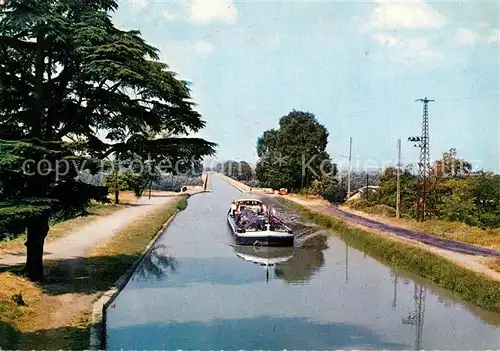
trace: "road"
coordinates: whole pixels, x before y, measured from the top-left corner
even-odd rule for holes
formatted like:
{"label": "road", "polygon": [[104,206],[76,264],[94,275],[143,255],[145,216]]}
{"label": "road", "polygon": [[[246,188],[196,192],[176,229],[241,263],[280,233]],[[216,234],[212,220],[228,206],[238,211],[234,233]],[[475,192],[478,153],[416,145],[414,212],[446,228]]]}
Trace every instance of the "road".
{"label": "road", "polygon": [[329,213],[345,221],[365,226],[369,228],[375,229],[392,233],[402,237],[418,241],[428,245],[447,250],[472,255],[477,255],[491,257],[500,257],[500,252],[490,249],[479,247],[474,245],[437,237],[428,234],[422,233],[407,229],[395,227],[387,224],[376,221],[350,213],[341,210],[335,206],[315,206],[320,210],[324,212]]}
{"label": "road", "polygon": [[[497,349],[499,345],[500,316],[457,301],[453,293],[439,288],[425,280],[390,268],[361,252],[348,246],[338,237],[312,224],[303,221],[294,213],[279,213],[298,234],[298,247],[255,251],[252,247],[239,247],[232,245],[232,238],[225,217],[232,198],[246,197],[220,178],[212,175],[213,192],[190,197],[188,207],[178,215],[156,244],[155,248],[138,268],[130,281],[106,312],[107,349],[381,349]],[[267,267],[266,262],[275,263]]]}
{"label": "road", "polygon": [[[155,209],[160,205],[164,204],[172,199],[169,197],[153,197],[150,199],[143,197],[134,204],[128,207],[119,210],[111,215],[100,218],[82,227],[70,234],[45,244],[43,260],[66,260],[83,257],[86,250],[95,246],[111,237],[136,219],[143,217]],[[23,264],[26,260],[26,252],[19,254],[8,254],[0,257],[0,267],[5,266]]]}

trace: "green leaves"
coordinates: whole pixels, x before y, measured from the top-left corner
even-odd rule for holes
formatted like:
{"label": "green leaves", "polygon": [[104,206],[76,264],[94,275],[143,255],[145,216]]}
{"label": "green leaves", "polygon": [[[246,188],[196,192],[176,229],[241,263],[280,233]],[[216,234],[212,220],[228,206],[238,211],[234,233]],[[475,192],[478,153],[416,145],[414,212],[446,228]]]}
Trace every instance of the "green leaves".
{"label": "green leaves", "polygon": [[[0,68],[0,78],[3,84],[0,88],[0,104],[5,107],[0,113],[0,120],[5,126],[5,135],[40,135],[41,139],[83,138],[88,140],[89,153],[105,156],[113,152],[113,146],[98,142],[94,139],[98,130],[106,129],[111,140],[123,143],[134,134],[140,134],[148,128],[157,132],[169,131],[177,135],[188,135],[203,128],[205,123],[190,100],[190,91],[186,82],[177,79],[165,63],[158,62],[158,49],[145,42],[137,30],[118,30],[112,23],[108,12],[117,9],[117,2],[109,0],[70,0],[50,1],[28,0],[24,2],[12,1],[0,10],[0,26],[1,50],[4,66]],[[39,112],[36,104],[35,95],[36,78],[35,63],[36,55],[44,57],[43,69],[47,74],[42,79],[43,101]],[[198,156],[214,154],[213,144],[207,143],[203,149],[198,148],[198,143],[194,140],[191,150],[209,152]],[[41,125],[33,123],[41,117]],[[43,39],[43,47],[36,46]]]}
{"label": "green leaves", "polygon": [[[171,164],[179,163],[181,168],[187,168],[191,159],[200,160],[203,156],[214,154],[216,144],[199,138],[187,138],[189,134],[205,128],[205,123],[194,107],[187,82],[178,80],[165,63],[159,62],[159,51],[142,38],[139,31],[117,29],[111,21],[110,12],[117,9],[118,3],[114,0],[10,0],[0,8],[0,106],[0,201],[17,200],[19,205],[13,204],[0,211],[0,222],[10,223],[7,214],[13,212],[10,230],[26,224],[26,219],[35,214],[37,206],[22,204],[22,198],[45,197],[59,200],[49,205],[50,210],[64,215],[84,212],[91,198],[106,201],[107,189],[92,186],[75,181],[78,171],[90,168],[96,170],[96,158],[102,159],[114,153],[120,156],[144,159],[150,156],[156,161],[166,158]],[[164,133],[166,137],[150,140],[144,136],[147,132]],[[99,136],[104,129],[110,142],[102,141]],[[37,167],[43,160],[42,173]],[[8,227],[5,223],[0,231]]]}
{"label": "green leaves", "polygon": [[266,130],[257,142],[257,153],[260,159],[256,167],[256,173],[257,179],[267,186],[275,188],[285,187],[291,189],[296,189],[309,185],[316,179],[321,179],[323,174],[336,175],[336,166],[331,162],[330,157],[326,152],[328,133],[325,127],[318,122],[312,113],[292,110],[288,115],[282,117],[279,122],[279,129]]}

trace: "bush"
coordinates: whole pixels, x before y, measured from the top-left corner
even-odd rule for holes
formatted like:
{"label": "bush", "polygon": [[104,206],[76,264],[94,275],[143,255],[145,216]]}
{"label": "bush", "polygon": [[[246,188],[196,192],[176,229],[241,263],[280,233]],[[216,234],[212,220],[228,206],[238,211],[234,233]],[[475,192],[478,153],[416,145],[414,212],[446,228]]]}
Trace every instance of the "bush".
{"label": "bush", "polygon": [[341,186],[337,184],[329,184],[321,195],[327,200],[332,203],[343,203],[345,200],[347,193],[345,189]]}
{"label": "bush", "polygon": [[256,179],[253,179],[249,181],[242,181],[242,183],[243,183],[250,187],[255,188],[261,187],[261,183]]}
{"label": "bush", "polygon": [[369,207],[369,203],[364,199],[357,199],[349,202],[349,207],[355,210],[363,210]]}
{"label": "bush", "polygon": [[364,211],[370,214],[379,215],[390,217],[395,217],[396,215],[396,210],[393,208],[389,206],[383,205],[374,205],[376,206],[367,207]]}
{"label": "bush", "polygon": [[186,209],[188,204],[187,197],[184,196],[177,204],[177,209],[180,211],[182,211]]}
{"label": "bush", "polygon": [[183,185],[184,186],[203,186],[203,182],[201,177],[177,176],[163,175],[159,181],[153,183],[152,188],[154,190],[169,191],[180,192]]}

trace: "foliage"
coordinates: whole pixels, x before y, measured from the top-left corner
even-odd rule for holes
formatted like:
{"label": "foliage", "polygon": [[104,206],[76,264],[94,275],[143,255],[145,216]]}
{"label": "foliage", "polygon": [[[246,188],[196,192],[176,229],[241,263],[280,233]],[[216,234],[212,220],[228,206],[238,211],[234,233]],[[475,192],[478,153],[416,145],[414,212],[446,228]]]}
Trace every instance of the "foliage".
{"label": "foliage", "polygon": [[247,182],[253,179],[253,174],[251,166],[245,161],[236,161],[230,160],[223,163],[219,163],[215,169],[216,171],[239,181],[243,181]]}
{"label": "foliage", "polygon": [[[367,184],[371,186],[375,185],[379,185],[379,179],[380,175],[379,172],[368,172],[360,171],[362,172],[351,171],[351,192],[366,186]],[[341,182],[347,190],[347,185],[348,177],[347,173],[343,173],[338,175],[341,176]],[[366,180],[368,176],[368,181]]]}
{"label": "foliage", "polygon": [[[0,56],[2,63],[0,70],[0,141],[0,181],[1,201],[26,198],[52,198],[58,200],[51,210],[62,215],[84,211],[92,196],[107,200],[103,190],[74,180],[81,170],[95,166],[90,157],[101,160],[113,154],[117,160],[152,159],[157,164],[166,159],[171,164],[181,164],[181,169],[192,160],[199,161],[203,156],[213,154],[215,144],[199,138],[186,137],[191,133],[200,131],[206,124],[191,101],[189,83],[178,79],[166,64],[158,61],[158,50],[145,42],[138,31],[117,29],[112,22],[110,13],[118,8],[116,0],[61,1],[11,0],[0,7]],[[24,222],[13,216],[13,223],[6,224],[10,218],[2,217],[4,229],[20,231],[28,224],[28,262],[34,262],[39,276],[44,239],[48,229],[48,217],[45,213],[34,218],[25,211],[20,213],[27,216]],[[48,174],[27,176],[21,166],[29,159],[36,161],[49,160],[44,169]],[[61,179],[56,179],[62,172],[60,160],[71,160],[70,169]],[[149,177],[140,179],[138,189],[153,181]],[[106,143],[99,138],[100,131],[106,131]],[[164,133],[159,137],[150,138],[152,134]]]}
{"label": "foliage", "polygon": [[395,209],[392,207],[384,205],[374,205],[376,206],[366,207],[364,211],[370,214],[378,215],[382,215],[388,217],[395,217],[396,213]]}
{"label": "foliage", "polygon": [[186,197],[182,197],[178,202],[176,208],[180,211],[182,211],[186,209],[188,205],[188,202]]}
{"label": "foliage", "polygon": [[[57,218],[66,218],[86,213],[86,209],[92,199],[107,203],[107,188],[95,187],[75,180],[76,173],[74,168],[68,167],[69,162],[75,165],[84,163],[81,158],[73,156],[67,143],[59,142],[44,142],[38,139],[21,141],[8,140],[0,140],[0,193],[0,236],[4,235],[23,232],[30,218],[37,217],[46,217],[50,215]],[[32,161],[25,164],[26,159]],[[46,163],[40,163],[42,159]]]}
{"label": "foliage", "polygon": [[201,177],[193,177],[182,175],[178,176],[168,175],[161,175],[159,179],[155,181],[152,185],[153,190],[171,191],[180,192],[182,186],[202,186],[203,184]]}
{"label": "foliage", "polygon": [[[134,152],[145,157],[149,153],[177,160],[213,153],[214,144],[197,138],[183,138],[178,136],[200,131],[206,124],[193,108],[188,82],[179,80],[166,64],[158,61],[158,50],[145,42],[138,31],[127,31],[116,28],[112,22],[109,13],[119,7],[115,0],[91,0],[83,2],[68,0],[41,2],[37,0],[21,1],[9,1],[1,8],[0,34],[2,38],[2,59],[3,67],[0,73],[4,86],[0,98],[3,108],[1,115],[2,124],[15,136],[30,135],[48,140],[60,140],[66,137],[76,140],[82,152],[97,155],[102,158],[115,152]],[[144,134],[151,132],[171,131],[177,136],[151,140]],[[97,139],[98,130],[106,130],[109,144]],[[37,108],[32,108],[34,101]]]}
{"label": "foliage", "polygon": [[442,159],[435,161],[432,166],[432,169],[435,175],[439,177],[450,176],[457,176],[471,173],[472,167],[470,162],[463,159],[456,158],[456,149],[451,148],[448,152],[443,153]]}
{"label": "foliage", "polygon": [[257,188],[261,187],[261,183],[256,179],[252,179],[249,181],[242,181],[243,183],[252,188]]}
{"label": "foliage", "polygon": [[131,172],[115,172],[111,173],[108,173],[104,175],[103,185],[107,186],[111,192],[132,190],[132,183],[133,181],[132,176],[133,176]]}
{"label": "foliage", "polygon": [[365,199],[361,198],[362,199],[356,199],[349,202],[349,207],[355,210],[363,210],[369,207],[370,207],[370,203],[368,203]]}
{"label": "foliage", "polygon": [[401,268],[419,275],[432,281],[443,288],[456,292],[461,299],[471,302],[483,308],[493,312],[500,312],[500,282],[490,279],[483,275],[462,267],[433,253],[419,247],[393,240],[385,239],[378,234],[347,226],[335,217],[312,210],[283,198],[278,198],[279,201],[289,208],[293,208],[307,219],[330,229],[344,239],[347,244],[364,252],[390,265]]}
{"label": "foliage", "polygon": [[[371,206],[379,204],[394,208],[396,204],[397,182],[397,170],[393,167],[388,167],[380,174],[379,179],[380,180],[379,187],[374,193],[370,192],[370,195],[364,198]],[[404,170],[400,176],[400,209],[401,213],[405,213],[412,214],[414,210],[414,204],[417,188],[417,179],[408,170]]]}
{"label": "foliage", "polygon": [[260,159],[256,166],[255,174],[263,186],[278,189],[282,187],[290,189],[299,189],[310,186],[314,180],[321,179],[323,174],[335,175],[337,170],[326,151],[328,133],[325,127],[318,122],[312,113],[293,110],[287,115],[282,117],[279,122],[279,128],[266,130],[257,141],[257,153]]}
{"label": "foliage", "polygon": [[[426,213],[426,218],[463,222],[470,225],[483,227],[500,228],[500,175],[482,172],[476,173],[470,173],[471,166],[468,161],[456,159],[452,148],[442,159],[434,162],[434,172],[427,178]],[[368,212],[373,211],[382,213],[387,212],[390,216],[396,204],[397,179],[395,167],[388,167],[379,176],[379,187],[375,193],[363,199],[364,203],[349,203],[353,209],[362,209]],[[402,215],[415,218],[415,202],[417,198],[419,184],[417,177],[412,175],[407,168],[400,176],[401,203],[400,210]],[[386,210],[373,208],[379,205],[386,206]],[[453,163],[455,169],[450,168]]]}
{"label": "foliage", "polygon": [[320,195],[325,199],[333,203],[340,203],[344,201],[347,193],[345,187],[341,183],[340,185],[338,179],[329,174],[322,174],[320,178],[313,181],[308,191],[316,195]]}

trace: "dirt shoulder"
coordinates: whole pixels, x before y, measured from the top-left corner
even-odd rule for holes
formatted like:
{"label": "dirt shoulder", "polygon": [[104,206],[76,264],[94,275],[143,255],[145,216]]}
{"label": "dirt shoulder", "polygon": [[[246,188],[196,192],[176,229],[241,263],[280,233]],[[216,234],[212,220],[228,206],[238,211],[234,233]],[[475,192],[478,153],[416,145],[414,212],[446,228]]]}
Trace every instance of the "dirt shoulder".
{"label": "dirt shoulder", "polygon": [[[118,231],[132,222],[142,217],[156,207],[169,201],[174,195],[161,196],[138,199],[135,203],[118,210],[107,216],[101,217],[76,229],[68,234],[46,244],[44,248],[44,260],[68,259],[81,257],[86,250],[111,237]],[[26,253],[22,252],[17,254],[8,254],[0,257],[0,266],[8,266],[22,264],[26,261]],[[52,234],[49,232],[48,237]]]}
{"label": "dirt shoulder", "polygon": [[[9,265],[0,275],[0,339],[4,339],[0,344],[4,348],[39,349],[87,349],[92,304],[103,292],[110,288],[116,280],[141,254],[144,248],[161,227],[175,212],[181,200],[186,202],[186,196],[159,196],[141,199],[136,206],[130,206],[86,225],[74,232],[47,245],[45,260],[46,273],[49,281],[43,284],[35,284],[16,274],[26,258],[14,255],[2,257],[3,263]],[[26,305],[20,306],[14,302],[12,297],[16,292],[20,294]]]}
{"label": "dirt shoulder", "polygon": [[491,228],[482,228],[471,226],[465,223],[440,220],[431,219],[423,222],[419,222],[415,220],[403,218],[398,219],[391,217],[369,213],[359,210],[352,209],[348,205],[339,206],[339,210],[354,214],[358,216],[373,220],[399,228],[412,230],[447,239],[465,243],[475,245],[500,252],[500,228],[493,229]]}
{"label": "dirt shoulder", "polygon": [[[386,225],[387,230],[374,229],[350,220],[343,217],[335,216],[332,212],[325,209],[325,200],[313,199],[309,200],[296,196],[288,196],[285,198],[318,212],[329,215],[334,216],[342,221],[349,226],[369,231],[381,235],[386,238],[414,245],[452,261],[456,264],[479,273],[485,274],[491,278],[500,281],[500,272],[493,270],[488,266],[496,264],[495,258],[478,255],[471,255],[453,251],[438,247],[397,235],[396,232],[401,229],[411,229],[409,228],[397,227],[393,226],[391,232],[390,223],[380,221]],[[352,211],[351,213],[358,215],[357,211]],[[375,219],[365,215],[364,218]]]}
{"label": "dirt shoulder", "polygon": [[[471,245],[471,241],[453,241],[457,237],[443,235],[444,238],[423,233],[414,233],[415,227],[410,225],[403,220],[390,219],[379,216],[371,216],[363,212],[351,210],[345,206],[340,207],[340,211],[334,207],[327,201],[319,197],[312,196],[308,198],[294,194],[288,194],[285,198],[310,209],[337,218],[349,226],[379,234],[388,239],[406,243],[427,250],[451,261],[460,266],[485,275],[496,280],[500,281],[500,260],[500,256],[494,256],[498,253],[495,246],[479,246]],[[245,189],[245,185],[233,179],[221,176],[237,188]],[[359,220],[362,218],[368,221]],[[268,195],[273,197],[278,195]]]}

